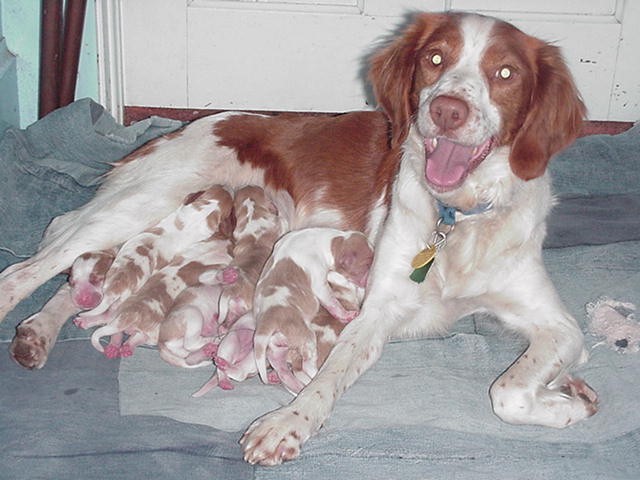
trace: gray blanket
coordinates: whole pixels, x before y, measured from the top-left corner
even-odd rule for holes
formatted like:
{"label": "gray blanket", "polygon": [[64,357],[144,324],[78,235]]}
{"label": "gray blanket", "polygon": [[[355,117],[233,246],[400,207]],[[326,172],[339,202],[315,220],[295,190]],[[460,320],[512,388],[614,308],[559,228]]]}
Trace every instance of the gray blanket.
{"label": "gray blanket", "polygon": [[[151,139],[181,127],[181,122],[157,117],[152,117],[128,127],[121,126],[99,105],[89,99],[82,99],[52,113],[25,129],[7,128],[0,135],[0,272],[8,265],[28,257],[35,252],[44,230],[52,218],[82,205],[94,194],[102,175],[110,169],[112,164]],[[61,275],[39,289],[32,298],[18,306],[0,326],[0,340],[12,337],[14,325],[36,311],[53,293],[64,279]],[[73,329],[66,328],[63,336],[73,335]]]}
{"label": "gray blanket", "polygon": [[[389,343],[380,362],[348,391],[319,435],[308,442],[300,460],[274,469],[247,466],[241,460],[237,441],[244,427],[259,414],[288,401],[288,394],[276,387],[261,385],[255,380],[239,385],[234,392],[215,391],[198,400],[189,396],[212,372],[207,369],[187,371],[165,365],[153,349],[140,350],[130,359],[110,362],[93,350],[82,331],[69,325],[44,370],[31,372],[14,365],[6,354],[0,356],[0,479],[57,478],[324,479],[328,478],[409,479],[636,479],[640,471],[640,414],[636,404],[640,389],[636,381],[640,357],[597,346],[599,339],[587,335],[593,358],[577,372],[601,394],[601,411],[589,420],[564,430],[506,425],[491,413],[488,391],[490,383],[525,348],[521,340],[501,332],[491,318],[469,317],[460,322],[448,337]],[[584,304],[604,295],[640,304],[640,127],[618,136],[596,136],[582,139],[552,162],[552,173],[559,202],[550,219],[544,259],[564,301],[587,331]],[[82,204],[93,192],[96,179],[116,160],[147,139],[175,128],[176,124],[134,126],[135,133],[114,124],[97,105],[84,100],[56,113],[59,117],[45,128],[40,121],[26,132],[11,131],[0,140],[0,268],[32,252],[50,216]],[[0,328],[0,339],[9,340],[16,322],[39,307],[50,289],[25,302]]]}

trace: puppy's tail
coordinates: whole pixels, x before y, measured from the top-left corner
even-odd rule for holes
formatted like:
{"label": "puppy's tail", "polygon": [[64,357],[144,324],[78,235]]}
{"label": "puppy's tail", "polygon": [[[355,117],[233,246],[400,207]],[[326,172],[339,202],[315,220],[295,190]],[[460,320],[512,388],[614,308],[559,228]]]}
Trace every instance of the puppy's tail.
{"label": "puppy's tail", "polygon": [[108,324],[95,330],[91,336],[91,342],[95,349],[104,354],[104,348],[100,342],[101,338],[107,336],[111,336],[120,333],[122,330],[118,327],[112,324]]}

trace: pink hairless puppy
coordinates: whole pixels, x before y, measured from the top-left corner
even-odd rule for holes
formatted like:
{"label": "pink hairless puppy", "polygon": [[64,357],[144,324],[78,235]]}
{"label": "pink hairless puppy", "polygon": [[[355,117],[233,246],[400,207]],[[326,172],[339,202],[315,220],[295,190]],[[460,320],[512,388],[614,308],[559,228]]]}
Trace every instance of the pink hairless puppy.
{"label": "pink hairless puppy", "polygon": [[262,188],[247,185],[236,192],[234,200],[234,209],[236,220],[236,225],[233,235],[234,244],[233,253],[234,258],[229,267],[224,270],[221,276],[221,280],[224,285],[220,301],[220,320],[227,329],[239,318],[252,308],[255,286],[264,265],[271,253],[274,244],[278,238],[285,230],[285,219],[279,217],[277,208]]}
{"label": "pink hairless puppy", "polygon": [[95,251],[97,252],[88,252],[82,255],[75,260],[71,267],[68,281],[70,286],[72,299],[74,303],[79,309],[86,310],[96,307],[101,301],[103,296],[103,285],[107,272],[112,264],[116,255],[116,249],[114,249]]}
{"label": "pink hairless puppy", "polygon": [[[345,324],[357,316],[359,304],[357,300],[348,304],[349,311],[342,304],[329,284],[328,277],[331,272],[337,272],[356,287],[364,288],[373,258],[373,250],[365,236],[359,232],[345,232],[328,228],[311,228],[288,233],[276,243],[272,256],[265,267],[256,288],[254,310],[257,325],[254,342],[256,362],[261,379],[265,382],[271,381],[267,374],[267,359],[282,382],[290,391],[297,393],[318,371],[318,347],[315,333],[312,326],[321,306],[340,323]],[[295,376],[290,365],[292,357],[298,357],[300,365],[293,367],[299,374]],[[321,317],[317,323],[321,326]]]}
{"label": "pink hairless puppy", "polygon": [[218,302],[221,291],[221,285],[206,285],[200,284],[186,289],[179,295],[166,319],[161,323],[159,332],[158,345],[160,356],[167,362],[175,366],[186,368],[194,368],[212,364],[212,360],[218,349],[219,338],[218,317]]}
{"label": "pink hairless puppy", "polygon": [[256,374],[256,362],[253,353],[253,341],[255,329],[255,319],[252,313],[248,312],[237,320],[221,341],[214,359],[216,371],[209,381],[204,384],[193,396],[198,398],[218,386],[226,391],[234,388],[232,380],[240,382]]}
{"label": "pink hairless puppy", "polygon": [[[231,259],[228,253],[229,245],[228,240],[210,238],[193,246],[182,255],[176,256],[171,263],[152,275],[142,287],[118,306],[108,324],[96,330],[90,338],[93,346],[110,358],[121,356],[126,357],[131,355],[136,347],[142,344],[157,345],[159,337],[160,326],[173,306],[176,299],[186,288],[200,284],[203,273],[213,270],[221,271]],[[101,347],[100,339],[105,336],[112,336],[106,348]],[[127,340],[122,344],[123,333],[128,335]]]}
{"label": "pink hairless puppy", "polygon": [[206,239],[218,230],[228,234],[232,231],[233,225],[231,212],[233,200],[229,192],[220,186],[213,186],[206,190],[194,193],[187,196],[180,207],[153,227],[135,236],[122,245],[106,276],[103,288],[104,294],[100,304],[90,311],[83,313],[81,317],[97,316],[107,311],[110,307],[115,306],[142,287],[152,274],[169,264],[176,255],[186,250],[189,246]]}

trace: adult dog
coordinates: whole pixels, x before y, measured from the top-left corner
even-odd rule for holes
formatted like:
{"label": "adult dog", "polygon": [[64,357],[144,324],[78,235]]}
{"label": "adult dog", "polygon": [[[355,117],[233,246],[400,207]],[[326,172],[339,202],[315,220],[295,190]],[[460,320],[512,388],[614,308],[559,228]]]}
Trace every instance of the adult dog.
{"label": "adult dog", "polygon": [[[378,358],[388,337],[442,333],[460,317],[475,312],[490,312],[530,342],[524,354],[490,387],[494,412],[507,422],[564,427],[596,413],[596,394],[583,382],[569,376],[568,369],[585,358],[582,333],[558,297],[543,266],[541,251],[547,214],[553,202],[546,166],[551,157],[577,137],[585,110],[570,75],[557,49],[499,20],[471,14],[418,14],[404,32],[372,58],[370,78],[383,113],[363,112],[331,117],[272,117],[231,114],[208,117],[195,122],[170,138],[155,140],[124,160],[109,174],[95,198],[84,207],[56,219],[46,233],[37,255],[5,270],[0,278],[0,317],[45,280],[68,267],[79,254],[118,245],[175,209],[186,194],[217,183],[236,188],[248,183],[289,192],[295,203],[294,227],[321,226],[363,230],[376,244],[376,254],[361,314],[345,328],[322,370],[291,404],[256,420],[241,440],[247,462],[271,465],[297,457],[302,444],[321,427],[339,396]],[[21,324],[11,348],[14,358],[26,367],[41,367],[71,306],[63,290],[39,313]]]}

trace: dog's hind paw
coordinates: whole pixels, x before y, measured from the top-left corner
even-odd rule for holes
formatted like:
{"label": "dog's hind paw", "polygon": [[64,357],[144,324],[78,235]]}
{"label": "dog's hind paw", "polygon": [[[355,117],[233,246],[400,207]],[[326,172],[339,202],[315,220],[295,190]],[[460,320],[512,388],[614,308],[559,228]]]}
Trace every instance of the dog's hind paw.
{"label": "dog's hind paw", "polygon": [[41,335],[33,328],[27,325],[19,325],[16,330],[16,334],[10,346],[10,353],[12,357],[16,362],[24,367],[31,369],[39,369],[43,367],[47,360],[50,348],[50,340],[45,336]]}

